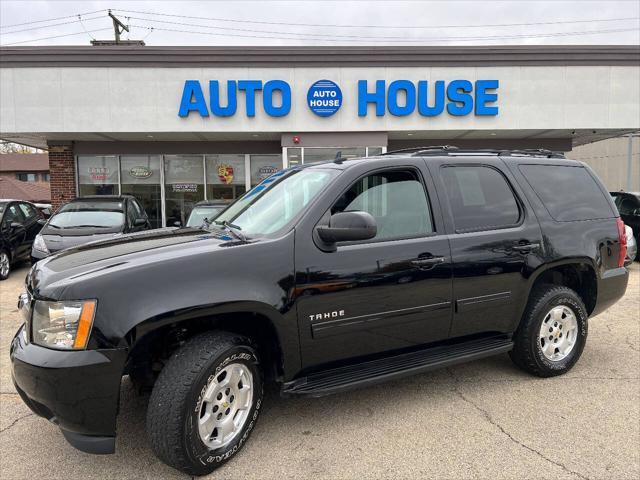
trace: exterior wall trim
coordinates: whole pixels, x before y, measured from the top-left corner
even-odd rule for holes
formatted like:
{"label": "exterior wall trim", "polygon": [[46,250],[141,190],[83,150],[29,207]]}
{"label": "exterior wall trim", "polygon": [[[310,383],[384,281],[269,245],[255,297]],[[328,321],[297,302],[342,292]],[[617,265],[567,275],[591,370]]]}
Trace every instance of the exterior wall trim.
{"label": "exterior wall trim", "polygon": [[640,65],[640,45],[604,45],[540,46],[524,45],[520,46],[395,46],[279,47],[256,47],[238,46],[234,47],[122,46],[29,46],[0,48],[0,67],[164,67],[168,68],[201,67],[320,67],[324,66],[345,67],[387,66],[391,67],[414,66],[519,66],[624,65]]}

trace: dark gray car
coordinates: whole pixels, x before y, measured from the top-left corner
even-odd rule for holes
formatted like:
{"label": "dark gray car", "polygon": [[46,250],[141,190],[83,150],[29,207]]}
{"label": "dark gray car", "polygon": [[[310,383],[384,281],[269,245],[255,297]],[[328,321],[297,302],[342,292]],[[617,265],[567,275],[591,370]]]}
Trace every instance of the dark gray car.
{"label": "dark gray car", "polygon": [[128,233],[152,229],[145,211],[135,197],[127,195],[122,196],[97,196],[77,198],[62,206],[47,222],[33,243],[31,254],[33,261],[37,261],[61,250],[94,241],[107,239],[123,233]]}

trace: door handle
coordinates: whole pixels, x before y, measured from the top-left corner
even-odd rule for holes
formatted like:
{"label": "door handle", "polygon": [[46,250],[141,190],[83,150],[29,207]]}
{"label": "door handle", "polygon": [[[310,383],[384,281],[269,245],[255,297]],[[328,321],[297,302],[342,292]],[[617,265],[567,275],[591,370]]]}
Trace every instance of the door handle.
{"label": "door handle", "polygon": [[516,245],[512,247],[512,250],[522,253],[527,253],[540,247],[540,243],[528,243],[526,244],[520,245]]}
{"label": "door handle", "polygon": [[445,262],[445,258],[441,256],[437,257],[428,257],[415,259],[411,261],[411,265],[417,266],[421,268],[431,268],[438,264]]}

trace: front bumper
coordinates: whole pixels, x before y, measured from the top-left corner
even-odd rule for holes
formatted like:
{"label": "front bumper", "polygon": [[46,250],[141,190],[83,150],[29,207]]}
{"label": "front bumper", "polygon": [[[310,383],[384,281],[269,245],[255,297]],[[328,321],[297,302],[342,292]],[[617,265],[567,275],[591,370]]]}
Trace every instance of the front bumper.
{"label": "front bumper", "polygon": [[113,453],[115,449],[116,421],[122,372],[126,358],[126,349],[71,351],[60,351],[42,347],[28,342],[24,324],[13,338],[10,350],[12,376],[16,389],[23,400],[35,414],[46,418],[59,426],[66,439],[76,448],[89,453]]}

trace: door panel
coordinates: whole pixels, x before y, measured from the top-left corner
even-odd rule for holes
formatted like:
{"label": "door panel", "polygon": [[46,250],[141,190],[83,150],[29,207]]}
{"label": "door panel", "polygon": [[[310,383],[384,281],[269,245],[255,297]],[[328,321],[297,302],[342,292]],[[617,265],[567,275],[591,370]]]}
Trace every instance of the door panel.
{"label": "door panel", "polygon": [[[316,245],[296,241],[296,285],[295,294],[300,330],[303,365],[307,366],[419,345],[447,338],[451,320],[451,290],[452,286],[449,244],[446,236],[437,234],[442,230],[434,231],[433,206],[429,208],[421,172],[416,167],[414,181],[409,180],[397,168],[363,176],[335,201],[330,211],[362,210],[372,214],[378,223],[378,235],[372,241],[340,245],[332,252],[321,251]],[[297,239],[306,233],[296,232]]]}
{"label": "door panel", "polygon": [[[454,309],[451,332],[453,338],[487,331],[510,332],[515,328],[528,295],[528,278],[540,261],[543,245],[540,228],[536,218],[511,175],[500,160],[484,158],[467,164],[448,165],[446,160],[429,162],[429,166],[442,193],[441,198],[449,214],[445,215],[452,253]],[[458,169],[459,174],[451,175],[451,168]],[[478,176],[473,169],[484,169]]]}

